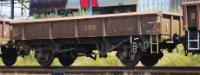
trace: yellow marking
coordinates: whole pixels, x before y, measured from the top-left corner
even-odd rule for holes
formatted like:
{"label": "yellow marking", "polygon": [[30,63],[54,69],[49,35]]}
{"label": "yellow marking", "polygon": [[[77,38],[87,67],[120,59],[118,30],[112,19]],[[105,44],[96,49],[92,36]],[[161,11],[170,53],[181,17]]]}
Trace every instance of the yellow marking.
{"label": "yellow marking", "polygon": [[97,27],[96,29],[96,25],[85,25],[84,28],[86,30],[92,31],[96,31]]}
{"label": "yellow marking", "polygon": [[191,13],[191,20],[195,20],[196,18],[196,14],[195,13]]}

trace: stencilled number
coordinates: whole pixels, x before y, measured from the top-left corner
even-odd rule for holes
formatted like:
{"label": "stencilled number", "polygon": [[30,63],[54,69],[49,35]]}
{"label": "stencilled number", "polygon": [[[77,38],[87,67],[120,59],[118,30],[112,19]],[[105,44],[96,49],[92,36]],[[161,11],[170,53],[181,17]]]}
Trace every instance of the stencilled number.
{"label": "stencilled number", "polygon": [[96,30],[96,25],[85,25],[84,28],[85,30],[94,31]]}
{"label": "stencilled number", "polygon": [[196,14],[195,13],[191,13],[191,19],[194,20],[196,19]]}

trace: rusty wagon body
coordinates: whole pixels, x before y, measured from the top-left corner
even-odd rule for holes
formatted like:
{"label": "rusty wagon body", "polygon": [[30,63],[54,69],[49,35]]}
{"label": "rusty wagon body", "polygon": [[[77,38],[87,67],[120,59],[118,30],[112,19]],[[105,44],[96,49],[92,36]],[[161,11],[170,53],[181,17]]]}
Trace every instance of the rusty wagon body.
{"label": "rusty wagon body", "polygon": [[[69,62],[73,63],[74,59],[78,56],[83,55],[94,58],[92,50],[99,50],[100,57],[106,57],[108,52],[115,50],[117,51],[117,57],[127,66],[133,66],[137,64],[139,60],[146,66],[152,66],[157,63],[158,60],[162,57],[162,53],[161,49],[167,48],[171,50],[175,47],[176,43],[173,42],[173,35],[183,36],[184,35],[182,27],[182,15],[173,13],[153,12],[146,13],[132,13],[110,14],[106,15],[84,16],[76,17],[54,18],[49,19],[27,20],[11,20],[6,23],[0,21],[0,29],[2,32],[0,34],[3,39],[6,36],[10,37],[10,41],[6,45],[2,45],[3,52],[8,51],[9,54],[9,50],[15,50],[19,51],[19,55],[26,55],[30,49],[35,49],[36,53],[36,58],[42,66],[49,66],[53,57],[50,55],[54,55],[54,57],[58,57],[61,63],[65,66],[70,65]],[[9,35],[4,35],[5,30],[9,30]],[[15,61],[11,62],[9,61],[3,61],[5,62],[9,62],[11,66]],[[3,58],[6,59],[6,57]]]}
{"label": "rusty wagon body", "polygon": [[[90,16],[75,17],[57,18],[48,19],[28,20],[20,21],[14,20],[16,21],[10,21],[10,25],[12,26],[12,39],[15,40],[28,40],[47,39],[58,39],[69,38],[73,38],[102,37],[115,37],[120,36],[141,35],[159,35],[171,37],[174,33],[177,33],[178,35],[182,35],[181,30],[182,32],[181,23],[181,19],[182,15],[170,13],[169,13],[150,12],[152,13],[132,13],[112,14],[108,15]],[[161,38],[164,39],[166,38]]]}

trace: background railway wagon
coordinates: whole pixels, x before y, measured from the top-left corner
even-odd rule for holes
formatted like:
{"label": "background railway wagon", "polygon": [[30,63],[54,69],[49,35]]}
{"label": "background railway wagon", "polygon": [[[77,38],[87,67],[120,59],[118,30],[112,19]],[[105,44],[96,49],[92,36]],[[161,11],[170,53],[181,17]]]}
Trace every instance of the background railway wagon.
{"label": "background railway wagon", "polygon": [[[187,2],[191,2],[198,1],[200,0],[172,0],[171,5],[173,12],[175,10],[182,10],[182,6],[181,8],[182,3]],[[179,11],[181,12],[183,11]]]}
{"label": "background railway wagon", "polygon": [[183,42],[184,42],[184,46],[186,51],[185,50],[186,56],[188,52],[192,52],[193,54],[198,53],[200,53],[200,32],[199,34],[200,26],[200,15],[199,17],[200,13],[200,1],[197,2],[188,2],[183,4],[183,10],[184,18],[184,22],[183,20],[184,24],[183,23],[184,27],[185,33],[186,34],[184,38],[185,38]]}
{"label": "background railway wagon", "polygon": [[175,47],[176,43],[168,42],[173,40],[174,35],[183,36],[182,29],[182,23],[181,19],[182,15],[178,14],[170,13],[155,12],[143,13],[134,13],[130,13],[114,14],[105,15],[87,16],[75,17],[53,18],[49,19],[27,20],[17,20],[9,21],[8,23],[12,28],[10,34],[10,41],[6,44],[1,46],[2,50],[2,58],[4,63],[8,66],[13,65],[16,61],[17,56],[21,55],[22,56],[29,54],[30,49],[34,49],[36,53],[35,56],[37,60],[41,66],[46,67],[50,66],[54,57],[58,58],[62,65],[67,66],[71,65],[78,56],[85,55],[94,59],[97,57],[93,55],[93,50],[99,50],[100,57],[106,57],[108,52],[115,50],[117,51],[117,57],[121,60],[124,65],[129,66],[134,66],[140,61],[146,66],[151,66],[155,65],[162,56],[162,49],[166,49],[171,50]]}
{"label": "background railway wagon", "polygon": [[183,2],[189,2],[200,1],[198,0],[138,0],[137,7],[137,11],[140,12],[144,12],[155,11],[159,11],[172,12],[181,13],[182,11],[182,7],[181,6]]}

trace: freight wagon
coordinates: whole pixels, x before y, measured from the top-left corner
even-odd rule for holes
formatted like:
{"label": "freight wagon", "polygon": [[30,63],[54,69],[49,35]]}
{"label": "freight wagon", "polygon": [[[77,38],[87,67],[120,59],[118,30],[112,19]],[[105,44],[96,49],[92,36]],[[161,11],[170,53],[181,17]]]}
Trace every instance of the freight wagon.
{"label": "freight wagon", "polygon": [[162,50],[167,48],[170,53],[174,47],[179,44],[179,40],[176,40],[177,36],[183,36],[184,34],[182,27],[182,15],[173,13],[157,12],[139,13],[135,12],[133,13],[110,14],[106,15],[86,16],[73,17],[53,18],[49,19],[27,20],[18,20],[0,21],[0,36],[2,40],[9,39],[6,43],[1,41],[1,45],[2,57],[3,61],[6,66],[11,66],[15,63],[18,56],[24,56],[29,54],[30,50],[35,50],[35,57],[41,66],[46,67],[50,66],[54,58],[58,58],[60,62],[63,66],[70,66],[78,56],[87,56],[96,59],[96,55],[92,50],[98,50],[100,57],[107,57],[107,53],[113,51],[117,51],[116,55],[123,64],[129,67],[134,66],[140,61],[146,66],[154,66],[163,55]]}
{"label": "freight wagon", "polygon": [[194,54],[196,54],[200,53],[200,30],[199,32],[200,28],[200,1],[196,2],[188,2],[183,4],[183,8],[184,20],[184,24],[183,28],[184,26],[185,36],[182,38],[184,38],[183,43],[185,49],[185,53],[186,55],[190,52]]}

